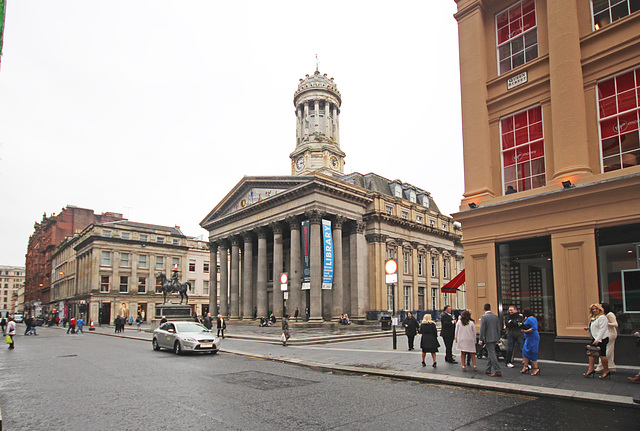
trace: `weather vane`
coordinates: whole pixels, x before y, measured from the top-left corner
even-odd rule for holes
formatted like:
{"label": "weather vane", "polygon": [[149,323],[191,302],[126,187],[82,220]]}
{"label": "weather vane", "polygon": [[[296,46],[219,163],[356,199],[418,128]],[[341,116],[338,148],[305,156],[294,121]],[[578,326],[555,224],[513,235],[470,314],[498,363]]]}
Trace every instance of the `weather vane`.
{"label": "weather vane", "polygon": [[318,56],[319,55],[315,54],[316,62],[316,72],[320,71],[319,70],[319,65]]}

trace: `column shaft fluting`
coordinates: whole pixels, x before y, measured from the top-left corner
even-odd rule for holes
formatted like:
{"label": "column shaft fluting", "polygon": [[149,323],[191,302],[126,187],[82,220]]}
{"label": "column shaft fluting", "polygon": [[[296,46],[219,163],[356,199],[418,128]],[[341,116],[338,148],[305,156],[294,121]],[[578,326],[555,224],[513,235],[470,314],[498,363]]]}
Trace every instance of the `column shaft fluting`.
{"label": "column shaft fluting", "polygon": [[283,303],[284,297],[283,292],[281,289],[280,276],[282,272],[283,264],[283,251],[282,230],[280,226],[274,227],[274,240],[273,263],[273,311],[275,316],[280,317],[283,315]]}
{"label": "column shaft fluting", "polygon": [[252,289],[253,285],[253,245],[251,233],[246,233],[243,237],[244,241],[243,260],[242,292],[242,317],[245,319],[250,319],[253,314],[253,293]]}
{"label": "column shaft fluting", "polygon": [[322,293],[322,245],[323,245],[321,224],[322,218],[320,214],[314,213],[309,216],[310,224],[310,268],[311,272],[310,305],[310,321],[323,322]]}
{"label": "column shaft fluting", "polygon": [[217,315],[218,311],[218,293],[217,264],[217,253],[218,247],[217,243],[210,243],[209,283],[209,311],[213,316]]}
{"label": "column shaft fluting", "polygon": [[[225,241],[220,247],[220,308],[219,313],[226,318],[229,314],[229,282],[228,259],[228,246]],[[216,269],[214,266],[213,268],[214,272]]]}
{"label": "column shaft fluting", "polygon": [[333,222],[333,235],[334,269],[334,275],[332,297],[333,295],[332,308],[332,320],[339,320],[344,311],[344,302],[343,275],[342,226],[344,221],[343,217],[338,216]]}
{"label": "column shaft fluting", "polygon": [[304,311],[305,307],[302,303],[301,286],[301,262],[300,251],[301,247],[300,228],[300,221],[296,218],[290,218],[288,222],[290,230],[290,259],[289,282],[289,298],[288,302],[291,315],[297,306],[298,310],[299,308],[300,316],[304,316]]}
{"label": "column shaft fluting", "polygon": [[232,238],[231,255],[231,278],[230,282],[231,286],[230,293],[230,318],[235,319],[239,318],[239,313],[240,309],[239,305],[239,277],[240,257],[239,253],[240,239],[236,237]]}
{"label": "column shaft fluting", "polygon": [[259,317],[268,317],[268,305],[267,282],[268,263],[267,262],[267,243],[266,232],[264,228],[263,228],[258,231],[258,259],[257,282],[257,313]]}

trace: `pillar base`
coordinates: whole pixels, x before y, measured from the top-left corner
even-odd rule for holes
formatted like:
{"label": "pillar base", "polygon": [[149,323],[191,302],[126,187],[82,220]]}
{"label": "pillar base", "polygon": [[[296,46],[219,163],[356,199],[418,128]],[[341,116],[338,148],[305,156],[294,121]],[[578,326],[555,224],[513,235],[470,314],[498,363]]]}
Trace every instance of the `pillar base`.
{"label": "pillar base", "polygon": [[324,319],[321,317],[310,317],[308,321],[308,323],[324,323]]}

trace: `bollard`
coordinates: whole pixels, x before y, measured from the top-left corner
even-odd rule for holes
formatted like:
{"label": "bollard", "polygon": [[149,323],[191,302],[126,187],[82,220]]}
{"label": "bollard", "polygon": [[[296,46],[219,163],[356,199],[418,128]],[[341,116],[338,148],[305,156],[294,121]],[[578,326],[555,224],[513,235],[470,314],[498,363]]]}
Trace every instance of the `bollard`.
{"label": "bollard", "polygon": [[396,329],[396,325],[393,325],[393,332],[392,336],[393,342],[393,348],[394,350],[397,349],[397,338]]}

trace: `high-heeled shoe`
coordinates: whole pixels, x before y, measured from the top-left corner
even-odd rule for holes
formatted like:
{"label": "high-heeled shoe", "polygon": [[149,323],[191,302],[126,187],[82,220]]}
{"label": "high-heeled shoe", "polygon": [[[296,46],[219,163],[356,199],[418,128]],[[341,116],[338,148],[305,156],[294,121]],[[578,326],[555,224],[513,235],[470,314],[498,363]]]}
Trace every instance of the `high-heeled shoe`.
{"label": "high-heeled shoe", "polygon": [[640,374],[637,375],[633,377],[628,377],[629,380],[635,382],[640,382]]}
{"label": "high-heeled shoe", "polygon": [[437,366],[437,364],[435,361],[432,366],[434,368],[438,367]]}
{"label": "high-heeled shoe", "polygon": [[462,365],[462,368],[463,372],[466,372],[466,366],[464,365]]}
{"label": "high-heeled shoe", "polygon": [[531,372],[531,376],[536,376],[540,375],[540,369],[538,368],[534,368],[532,374]]}
{"label": "high-heeled shoe", "polygon": [[519,372],[522,374],[528,374],[530,370],[528,369],[530,368],[526,367],[524,368]]}
{"label": "high-heeled shoe", "polygon": [[421,363],[424,368],[426,366],[426,364],[424,361]]}
{"label": "high-heeled shoe", "polygon": [[583,373],[583,376],[586,378],[588,378],[592,376],[595,372],[595,370],[591,370],[593,371],[588,371],[587,373]]}
{"label": "high-heeled shoe", "polygon": [[474,371],[477,371],[477,366],[474,365],[473,368]]}
{"label": "high-heeled shoe", "polygon": [[604,374],[599,377],[599,379],[606,379],[610,378],[611,372],[608,372]]}

